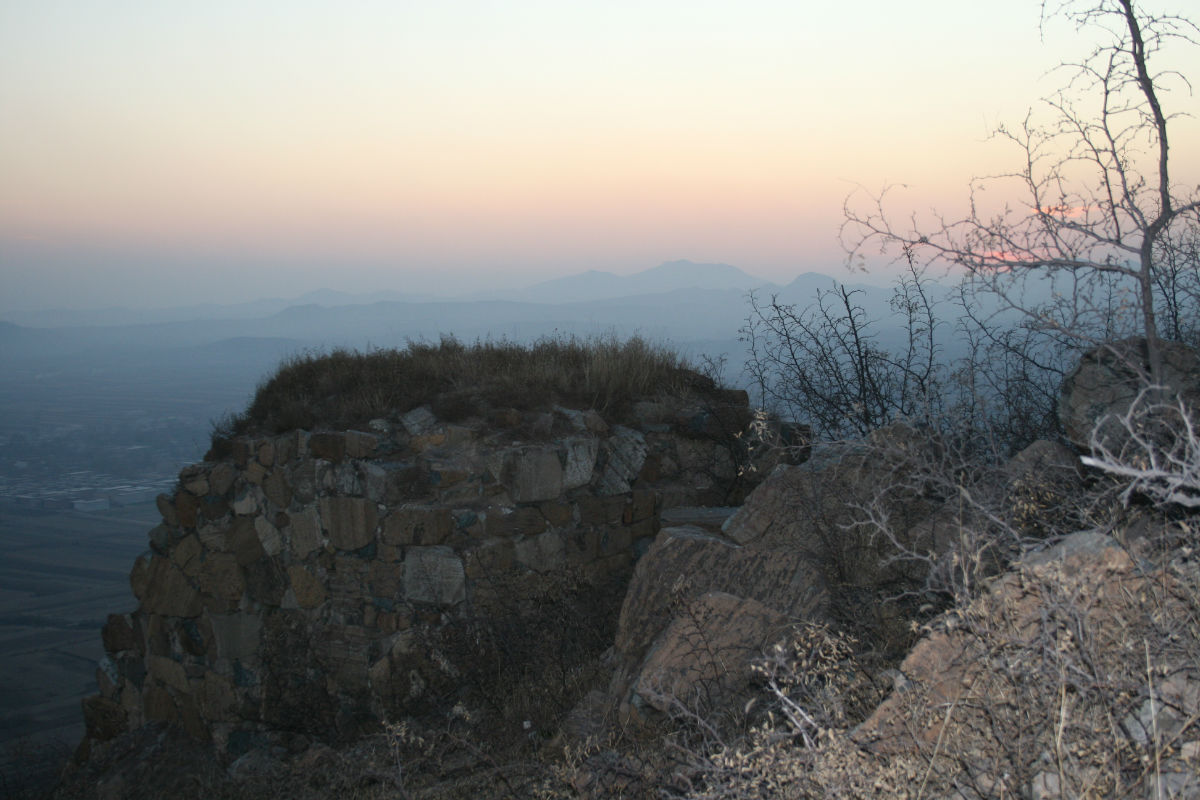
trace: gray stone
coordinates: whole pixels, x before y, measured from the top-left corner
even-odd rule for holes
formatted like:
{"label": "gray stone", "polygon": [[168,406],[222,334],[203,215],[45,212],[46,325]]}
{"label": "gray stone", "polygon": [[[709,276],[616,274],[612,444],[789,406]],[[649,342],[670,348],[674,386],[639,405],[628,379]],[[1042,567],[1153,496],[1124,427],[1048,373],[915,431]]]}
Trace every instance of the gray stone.
{"label": "gray stone", "polygon": [[503,481],[513,500],[517,502],[535,502],[555,499],[561,495],[564,489],[562,464],[555,449],[543,447],[528,447],[510,451],[504,471]]}
{"label": "gray stone", "polygon": [[612,435],[605,442],[603,448],[606,457],[604,469],[595,487],[597,494],[604,495],[622,494],[631,491],[631,482],[637,477],[645,462],[648,450],[644,435],[638,431],[622,426],[616,426]]}
{"label": "gray stone", "polygon": [[567,439],[562,442],[565,452],[565,463],[562,479],[564,491],[587,485],[591,481],[599,449],[598,440],[590,438],[573,438]]}
{"label": "gray stone", "polygon": [[404,566],[404,584],[407,598],[412,601],[447,606],[456,605],[466,599],[466,578],[462,561],[451,548],[443,546],[428,547],[413,547],[407,551]]}
{"label": "gray stone", "polygon": [[227,659],[245,659],[257,654],[260,642],[262,629],[262,618],[256,614],[236,613],[234,614],[209,614],[207,618],[212,627],[217,649],[217,657]]}
{"label": "gray stone", "polygon": [[291,550],[294,555],[302,559],[322,545],[321,526],[317,511],[312,508],[306,508],[301,511],[289,514],[289,541]]}
{"label": "gray stone", "polygon": [[407,432],[412,436],[423,436],[434,432],[438,425],[438,421],[429,406],[422,406],[412,410],[401,416],[401,422]]}

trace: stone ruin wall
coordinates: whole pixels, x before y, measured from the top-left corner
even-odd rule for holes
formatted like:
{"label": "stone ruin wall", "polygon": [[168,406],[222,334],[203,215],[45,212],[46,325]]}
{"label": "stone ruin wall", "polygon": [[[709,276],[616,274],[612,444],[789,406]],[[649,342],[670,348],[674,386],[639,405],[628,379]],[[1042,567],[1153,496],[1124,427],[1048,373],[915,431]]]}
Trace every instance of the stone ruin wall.
{"label": "stone ruin wall", "polygon": [[150,532],[150,550],[135,562],[130,581],[139,606],[133,613],[110,615],[102,633],[106,656],[97,672],[101,693],[84,701],[87,742],[102,742],[152,721],[171,723],[233,755],[257,745],[271,732],[293,732],[325,740],[351,738],[381,719],[419,706],[428,687],[452,667],[429,645],[430,633],[477,611],[490,587],[507,584],[494,578],[570,570],[586,581],[627,580],[636,557],[651,544],[666,508],[741,502],[726,493],[738,480],[729,431],[741,429],[750,418],[744,394],[731,393],[735,402],[721,407],[639,402],[635,427],[609,426],[596,412],[558,409],[551,413],[494,412],[486,423],[451,424],[440,420],[425,406],[392,421],[374,420],[366,431],[304,432],[231,440],[228,453],[182,470],[174,495],[157,498],[163,522]]}

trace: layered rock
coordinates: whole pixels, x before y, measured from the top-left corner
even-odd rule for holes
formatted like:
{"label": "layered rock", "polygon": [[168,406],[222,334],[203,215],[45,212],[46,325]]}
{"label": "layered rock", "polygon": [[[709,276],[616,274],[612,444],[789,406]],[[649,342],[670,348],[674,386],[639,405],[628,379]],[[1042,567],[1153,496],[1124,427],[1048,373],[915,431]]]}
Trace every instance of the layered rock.
{"label": "layered rock", "polygon": [[[738,477],[730,440],[715,440],[706,426],[713,410],[667,402],[655,404],[653,420],[632,427],[610,426],[596,413],[564,409],[538,414],[497,414],[490,424],[448,424],[421,407],[391,422],[376,419],[368,430],[302,432],[232,439],[223,455],[183,470],[175,494],[158,498],[163,521],[150,535],[151,549],[135,563],[130,580],[140,607],[132,613],[112,615],[102,633],[107,655],[98,674],[101,694],[84,704],[89,742],[102,742],[149,722],[166,721],[234,756],[281,732],[328,740],[353,737],[379,720],[426,709],[466,666],[454,660],[470,657],[470,642],[449,642],[458,620],[486,618],[530,585],[529,576],[569,572],[583,588],[626,580],[638,554],[650,548],[665,509],[727,502]],[[749,419],[743,398],[720,413],[732,419]]]}

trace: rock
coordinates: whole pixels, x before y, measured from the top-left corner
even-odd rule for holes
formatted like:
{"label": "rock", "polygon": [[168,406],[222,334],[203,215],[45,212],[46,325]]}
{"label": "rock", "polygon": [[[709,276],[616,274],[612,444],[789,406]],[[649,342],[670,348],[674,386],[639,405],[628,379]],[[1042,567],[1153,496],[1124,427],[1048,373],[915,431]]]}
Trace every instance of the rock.
{"label": "rock", "polygon": [[287,569],[290,586],[292,590],[297,604],[300,608],[311,609],[320,606],[326,598],[325,588],[322,582],[318,579],[302,565],[292,564]]}
{"label": "rock", "polygon": [[510,452],[505,463],[502,480],[513,500],[517,502],[536,502],[556,499],[562,494],[564,487],[563,468],[556,449],[545,447],[525,447]]}
{"label": "rock", "polygon": [[156,556],[151,559],[148,579],[144,592],[143,604],[148,613],[179,617],[195,617],[201,613],[202,607],[200,594],[180,569],[167,558]]}
{"label": "rock", "polygon": [[761,656],[769,645],[783,636],[789,625],[788,616],[755,600],[738,597],[724,592],[709,592],[684,604],[668,626],[655,640],[632,682],[631,694],[621,702],[635,708],[644,704],[662,712],[668,712],[674,702],[681,702],[685,708],[712,711],[718,705],[729,701],[729,695],[749,688],[749,662]]}
{"label": "rock", "polygon": [[661,523],[664,528],[689,526],[699,528],[714,534],[719,534],[724,524],[740,507],[712,507],[678,506],[663,511],[660,516]]}
{"label": "rock", "polygon": [[638,431],[622,426],[616,426],[611,436],[605,441],[602,449],[604,454],[604,467],[595,488],[598,495],[610,495],[621,494],[631,491],[631,483],[642,470],[648,451],[645,436]]}
{"label": "rock", "polygon": [[350,551],[359,550],[374,541],[378,515],[375,504],[362,498],[352,497],[326,497],[319,500],[320,513],[326,532],[332,545],[338,549]]}
{"label": "rock", "polygon": [[562,482],[564,491],[587,485],[591,481],[599,449],[597,439],[590,438],[573,438],[564,440],[563,445],[565,449],[565,465],[563,469]]}
{"label": "rock", "polygon": [[314,459],[319,459],[335,463],[341,462],[346,456],[346,437],[344,433],[328,432],[312,433],[309,440],[309,451]]}
{"label": "rock", "polygon": [[413,547],[408,550],[404,563],[404,581],[406,597],[412,601],[447,606],[456,605],[466,599],[466,578],[462,561],[450,547],[437,546],[433,547]]}
{"label": "rock", "polygon": [[426,436],[436,431],[439,422],[432,412],[429,406],[422,406],[411,410],[400,417],[401,423],[410,436]]}
{"label": "rock", "polygon": [[[1082,451],[1089,451],[1092,431],[1105,416],[1123,414],[1129,409],[1142,387],[1146,385],[1150,371],[1145,338],[1135,337],[1101,345],[1085,353],[1078,364],[1064,377],[1058,404],[1059,420],[1069,441]],[[1163,383],[1168,387],[1170,396],[1181,398],[1194,409],[1200,407],[1200,352],[1182,343],[1163,341],[1161,345],[1163,368]],[[1119,447],[1118,441],[1110,443],[1115,449]]]}
{"label": "rock", "polygon": [[454,527],[454,522],[449,509],[429,506],[404,506],[390,513],[384,520],[382,537],[384,542],[391,545],[441,545],[448,539]]}
{"label": "rock", "polygon": [[303,510],[289,515],[289,542],[292,553],[297,557],[302,559],[321,546],[322,542],[321,537],[320,519],[315,509],[306,508]]}
{"label": "rock", "polygon": [[661,529],[651,548],[638,562],[621,610],[615,642],[617,654],[639,660],[645,649],[672,618],[674,606],[714,591],[754,600],[796,619],[818,621],[826,619],[829,601],[825,579],[804,555],[792,549],[756,548],[744,547],[694,527]]}

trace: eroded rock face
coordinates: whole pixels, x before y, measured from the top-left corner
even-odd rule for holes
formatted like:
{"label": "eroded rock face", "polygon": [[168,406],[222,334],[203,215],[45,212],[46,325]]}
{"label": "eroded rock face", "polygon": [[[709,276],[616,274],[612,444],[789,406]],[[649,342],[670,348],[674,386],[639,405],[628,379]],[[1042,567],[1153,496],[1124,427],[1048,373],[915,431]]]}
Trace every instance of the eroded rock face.
{"label": "eroded rock face", "polygon": [[[721,504],[737,478],[729,445],[691,428],[701,411],[667,403],[653,421],[639,428],[606,425],[596,413],[561,409],[530,421],[514,410],[511,429],[442,422],[426,407],[371,426],[371,431],[325,431],[233,440],[228,456],[184,469],[174,495],[158,498],[164,522],[151,535],[151,550],[136,562],[130,579],[140,607],[130,615],[112,615],[102,634],[107,653],[100,694],[85,705],[89,742],[100,744],[155,720],[173,725],[233,756],[263,735],[281,732],[328,740],[353,738],[376,721],[425,709],[474,664],[454,663],[473,654],[465,623],[531,600],[519,595],[540,576],[570,570],[581,590],[627,579],[638,553],[650,548],[663,508]],[[535,440],[521,439],[516,430],[535,430]]]}

